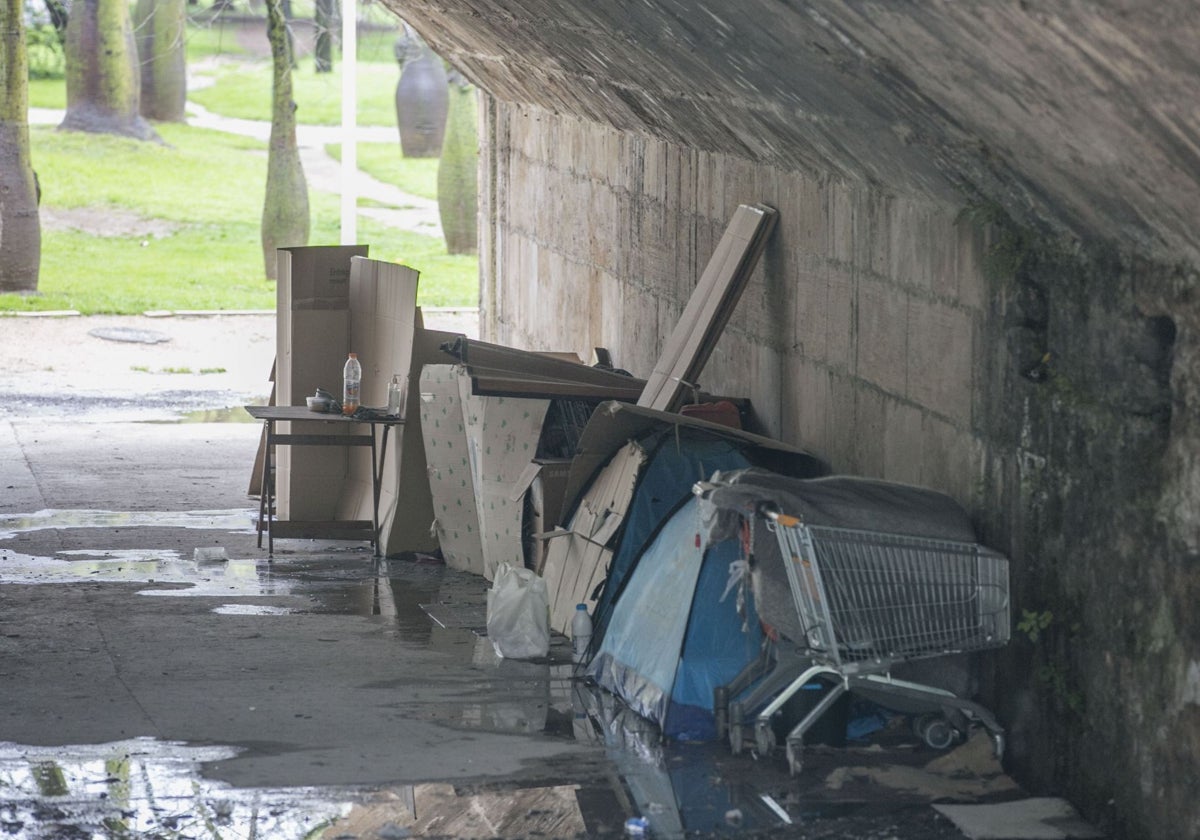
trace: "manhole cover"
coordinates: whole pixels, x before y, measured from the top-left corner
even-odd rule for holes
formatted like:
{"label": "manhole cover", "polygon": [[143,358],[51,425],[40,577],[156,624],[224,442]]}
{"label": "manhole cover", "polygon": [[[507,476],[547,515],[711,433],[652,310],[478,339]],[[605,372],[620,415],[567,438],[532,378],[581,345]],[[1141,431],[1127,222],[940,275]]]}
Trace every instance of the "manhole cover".
{"label": "manhole cover", "polygon": [[140,343],[151,344],[167,342],[171,340],[170,336],[157,331],[125,327],[103,327],[89,330],[89,335],[105,340],[132,343]]}

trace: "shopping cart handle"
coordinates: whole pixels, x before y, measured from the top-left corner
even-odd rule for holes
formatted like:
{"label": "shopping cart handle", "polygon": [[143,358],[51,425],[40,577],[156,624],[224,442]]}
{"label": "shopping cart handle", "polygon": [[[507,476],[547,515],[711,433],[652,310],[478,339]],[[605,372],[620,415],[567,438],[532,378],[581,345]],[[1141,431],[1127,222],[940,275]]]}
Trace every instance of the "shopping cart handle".
{"label": "shopping cart handle", "polygon": [[785,527],[794,527],[802,523],[798,518],[782,513],[774,503],[769,501],[765,501],[758,504],[756,511],[759,515],[778,525]]}

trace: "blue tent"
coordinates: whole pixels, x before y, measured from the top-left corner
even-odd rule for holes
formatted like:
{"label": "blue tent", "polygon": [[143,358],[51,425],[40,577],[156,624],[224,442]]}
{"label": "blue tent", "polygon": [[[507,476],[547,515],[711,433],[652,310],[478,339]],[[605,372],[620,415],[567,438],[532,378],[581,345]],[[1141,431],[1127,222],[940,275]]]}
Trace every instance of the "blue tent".
{"label": "blue tent", "polygon": [[692,429],[657,433],[639,441],[649,453],[626,517],[593,618],[595,639],[604,637],[616,601],[624,591],[629,574],[650,541],[671,514],[692,497],[691,489],[696,481],[707,480],[715,471],[738,470],[751,465],[742,450],[746,447],[740,440],[698,434]]}
{"label": "blue tent", "polygon": [[738,540],[728,540],[700,550],[693,485],[719,471],[740,470],[756,463],[790,475],[809,477],[826,474],[829,468],[820,459],[794,446],[690,417],[613,402],[597,407],[581,435],[564,494],[564,510],[573,511],[594,479],[628,441],[637,441],[647,454],[620,527],[608,545],[613,551],[593,616],[591,674],[601,686],[618,695],[642,715],[663,726],[665,735],[698,740],[715,738],[712,690],[733,678],[760,650],[761,632],[752,602],[740,617],[734,593],[723,599],[731,562],[739,557]]}
{"label": "blue tent", "polygon": [[726,592],[731,564],[741,557],[737,538],[703,546],[696,499],[690,498],[667,518],[637,559],[622,594],[613,607],[607,631],[587,672],[600,686],[620,696],[634,711],[659,724],[665,736],[688,740],[708,740],[717,737],[713,716],[713,689],[728,682],[758,655],[763,637],[751,597],[744,600],[744,615],[739,615],[736,592]]}

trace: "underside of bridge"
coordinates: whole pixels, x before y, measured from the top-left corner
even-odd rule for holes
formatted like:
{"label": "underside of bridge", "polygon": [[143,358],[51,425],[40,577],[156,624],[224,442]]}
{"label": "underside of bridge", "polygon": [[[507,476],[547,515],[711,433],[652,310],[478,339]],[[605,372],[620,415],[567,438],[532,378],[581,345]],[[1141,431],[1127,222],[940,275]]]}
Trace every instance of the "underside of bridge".
{"label": "underside of bridge", "polygon": [[605,345],[631,373],[647,375],[734,207],[763,201],[781,212],[766,255],[704,375],[708,391],[749,395],[765,432],[825,454],[838,470],[927,485],[950,492],[971,509],[986,540],[1013,557],[1016,632],[984,693],[1012,729],[1011,767],[1031,789],[1063,791],[1116,836],[1163,838],[1200,835],[1200,612],[1200,350],[1196,266],[1200,264],[1200,19],[1191,0],[1148,2],[1033,0],[945,3],[656,0],[383,0],[485,91],[481,113],[481,265],[485,334],[513,345],[581,351]]}

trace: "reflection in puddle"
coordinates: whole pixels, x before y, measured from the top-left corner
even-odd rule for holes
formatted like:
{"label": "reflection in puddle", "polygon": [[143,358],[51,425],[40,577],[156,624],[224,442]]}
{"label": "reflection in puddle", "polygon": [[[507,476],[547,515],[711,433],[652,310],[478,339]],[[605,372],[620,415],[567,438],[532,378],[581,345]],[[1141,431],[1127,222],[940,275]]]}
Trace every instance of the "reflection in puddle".
{"label": "reflection in puddle", "polygon": [[223,615],[256,616],[294,615],[297,611],[289,608],[247,604],[227,604],[213,609],[212,613]]}
{"label": "reflection in puddle", "polygon": [[423,837],[483,838],[574,837],[583,835],[588,828],[577,797],[579,785],[563,785],[463,794],[448,784],[421,784],[382,792],[366,802],[353,806],[349,813],[324,832],[324,837]]}
{"label": "reflection in puddle", "polygon": [[187,588],[143,590],[140,594],[159,596],[203,596],[240,597],[286,595],[292,592],[291,582],[276,575],[266,561],[232,559],[220,562],[207,562],[181,558],[174,550],[143,550],[135,549],[62,551],[63,555],[98,558],[93,560],[68,560],[22,554],[0,548],[0,582],[25,585],[38,584],[77,583],[84,580],[95,582],[173,584]]}
{"label": "reflection in puddle", "polygon": [[0,539],[10,539],[18,533],[47,529],[151,527],[251,531],[257,512],[248,508],[204,511],[114,511],[79,509],[45,509],[32,514],[16,514],[0,515]]}
{"label": "reflection in puddle", "polygon": [[26,837],[97,837],[101,838],[170,837],[243,838],[253,837],[304,838],[349,810],[350,803],[335,791],[306,788],[280,789],[237,789],[201,777],[200,764],[235,757],[239,751],[226,747],[200,747],[142,738],[99,745],[35,747],[0,742],[0,824],[7,835]]}
{"label": "reflection in puddle", "polygon": [[[262,422],[252,417],[243,407],[239,406],[210,409],[195,410],[183,413],[172,419],[160,419],[141,421],[152,424],[212,423],[253,423]],[[248,404],[263,404],[263,400],[248,400]]]}
{"label": "reflection in puddle", "polygon": [[618,762],[618,774],[595,767],[581,774],[563,773],[561,783],[526,786],[502,785],[484,789],[433,783],[373,789],[357,787],[239,789],[203,777],[202,765],[236,757],[241,750],[223,746],[201,746],[139,738],[107,744],[39,747],[0,742],[0,827],[9,836],[127,838],[137,837],[282,838],[329,840],[336,838],[422,837],[497,838],[616,836],[628,817],[644,816],[653,837],[670,838],[699,833],[733,834],[792,824],[786,810],[766,794],[753,792],[746,784],[720,779],[707,761],[688,761],[673,769]]}

